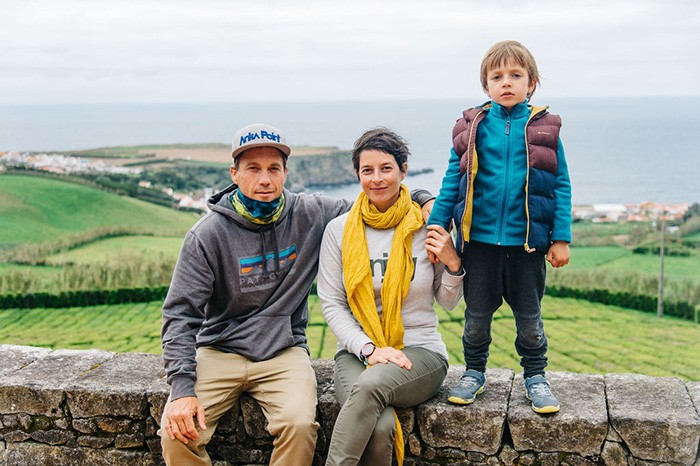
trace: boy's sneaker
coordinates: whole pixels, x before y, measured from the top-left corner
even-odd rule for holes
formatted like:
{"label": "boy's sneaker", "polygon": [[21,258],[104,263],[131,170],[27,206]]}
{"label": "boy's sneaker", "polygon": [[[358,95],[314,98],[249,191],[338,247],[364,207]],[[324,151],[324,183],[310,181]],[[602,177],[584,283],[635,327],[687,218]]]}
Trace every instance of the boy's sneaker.
{"label": "boy's sneaker", "polygon": [[526,396],[532,403],[532,409],[536,412],[541,414],[554,413],[560,411],[560,406],[558,401],[551,391],[549,384],[543,375],[537,375],[525,379]]}
{"label": "boy's sneaker", "polygon": [[448,401],[455,404],[465,405],[473,403],[478,395],[484,391],[485,379],[484,373],[471,369],[465,371],[461,377],[459,382],[456,387],[451,390],[448,397]]}

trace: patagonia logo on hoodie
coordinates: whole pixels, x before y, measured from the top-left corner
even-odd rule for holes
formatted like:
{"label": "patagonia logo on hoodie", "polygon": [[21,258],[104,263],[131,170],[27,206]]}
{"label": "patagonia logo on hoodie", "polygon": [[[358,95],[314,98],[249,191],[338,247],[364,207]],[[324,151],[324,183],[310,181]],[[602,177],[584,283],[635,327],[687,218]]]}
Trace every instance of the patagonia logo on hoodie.
{"label": "patagonia logo on hoodie", "polygon": [[272,252],[261,255],[243,258],[239,258],[239,266],[240,286],[242,291],[250,291],[260,289],[265,289],[275,285],[277,278],[281,276],[282,270],[288,269],[297,258],[297,253],[296,244],[278,252],[279,262],[279,267],[275,267],[275,254]]}

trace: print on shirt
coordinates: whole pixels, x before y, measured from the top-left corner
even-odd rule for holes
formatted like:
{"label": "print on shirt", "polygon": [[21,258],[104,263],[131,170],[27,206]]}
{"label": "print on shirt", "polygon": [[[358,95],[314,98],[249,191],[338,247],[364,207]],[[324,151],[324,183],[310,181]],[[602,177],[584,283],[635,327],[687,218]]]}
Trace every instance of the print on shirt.
{"label": "print on shirt", "polygon": [[[381,276],[382,283],[385,275],[388,262],[388,253],[384,252],[381,259],[374,259],[370,258],[370,266],[372,274],[372,278],[378,275]],[[411,282],[415,277],[415,268],[417,261],[417,257],[413,257],[414,268],[412,277],[411,278]]]}
{"label": "print on shirt", "polygon": [[297,257],[297,253],[296,244],[278,252],[279,260],[279,271],[276,271],[275,262],[275,256],[274,252],[267,252],[264,256],[260,255],[256,256],[241,258],[239,260],[239,277],[241,291],[246,292],[250,291],[268,289],[276,286],[280,279],[293,264]]}

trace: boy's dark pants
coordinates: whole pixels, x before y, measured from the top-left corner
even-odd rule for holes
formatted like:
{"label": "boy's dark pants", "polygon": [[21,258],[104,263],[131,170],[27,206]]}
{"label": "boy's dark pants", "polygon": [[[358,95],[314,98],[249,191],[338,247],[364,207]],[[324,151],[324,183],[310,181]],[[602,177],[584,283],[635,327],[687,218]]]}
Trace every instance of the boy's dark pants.
{"label": "boy's dark pants", "polygon": [[515,347],[520,356],[525,378],[535,375],[544,375],[544,369],[547,364],[547,341],[541,316],[541,301],[544,293],[546,276],[545,255],[540,252],[527,253],[522,246],[499,246],[476,242],[470,242],[463,255],[463,259],[465,271],[464,290],[466,304],[463,343],[465,361],[467,368],[485,372],[491,340],[491,325],[493,314],[501,305],[504,299],[511,306],[515,318],[517,333]]}

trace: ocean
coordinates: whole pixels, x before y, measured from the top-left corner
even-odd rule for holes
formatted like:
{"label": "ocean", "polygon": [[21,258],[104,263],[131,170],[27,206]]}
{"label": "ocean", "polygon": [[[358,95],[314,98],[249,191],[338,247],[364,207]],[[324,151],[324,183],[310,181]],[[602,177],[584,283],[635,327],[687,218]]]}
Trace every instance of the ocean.
{"label": "ocean", "polygon": [[[452,125],[463,109],[481,101],[416,101],[261,102],[51,105],[0,106],[0,151],[62,151],[121,145],[219,142],[228,143],[236,130],[249,123],[266,122],[283,130],[290,145],[332,146],[348,149],[363,131],[374,126],[387,126],[407,139],[412,152],[408,169],[432,167],[435,172],[407,178],[408,187],[422,187],[437,193],[450,154]],[[561,115],[564,123],[561,134],[572,180],[574,204],[611,203],[637,204],[646,201],[665,203],[700,202],[700,172],[698,155],[700,144],[700,97],[687,98],[553,99],[547,103],[551,111]],[[324,191],[330,195],[354,198],[359,190],[359,185]],[[541,106],[536,94],[533,103]]]}

